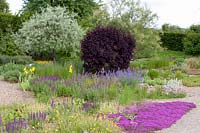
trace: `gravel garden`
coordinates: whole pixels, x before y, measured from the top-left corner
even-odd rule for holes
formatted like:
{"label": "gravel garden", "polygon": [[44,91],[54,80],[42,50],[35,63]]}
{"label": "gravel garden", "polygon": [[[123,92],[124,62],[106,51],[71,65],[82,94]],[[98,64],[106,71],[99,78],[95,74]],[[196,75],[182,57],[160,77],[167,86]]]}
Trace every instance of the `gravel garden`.
{"label": "gravel garden", "polygon": [[[200,45],[200,25],[193,25],[187,29],[171,29],[174,26],[166,25],[161,29],[152,28],[156,17],[150,10],[145,8],[142,4],[133,0],[127,1],[119,0],[122,6],[118,6],[117,0],[112,1],[113,16],[110,16],[106,9],[106,5],[89,0],[86,5],[71,1],[72,7],[68,9],[63,3],[55,2],[45,3],[39,8],[40,3],[29,1],[25,2],[21,15],[17,16],[4,12],[0,13],[0,17],[4,25],[0,27],[0,43],[1,47],[0,52],[0,133],[57,133],[122,133],[151,133],[155,132],[162,133],[189,133],[196,133],[200,130],[198,123],[200,120]],[[84,10],[81,5],[88,9],[83,12],[79,12],[79,10]],[[8,22],[10,17],[15,18]],[[11,23],[11,27],[8,26],[7,23]]]}

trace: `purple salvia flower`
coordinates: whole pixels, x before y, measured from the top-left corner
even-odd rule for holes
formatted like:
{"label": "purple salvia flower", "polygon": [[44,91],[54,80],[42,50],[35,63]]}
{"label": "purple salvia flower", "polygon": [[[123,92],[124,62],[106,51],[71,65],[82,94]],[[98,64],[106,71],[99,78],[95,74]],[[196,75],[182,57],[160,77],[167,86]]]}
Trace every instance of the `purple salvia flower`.
{"label": "purple salvia flower", "polygon": [[0,118],[0,128],[3,124],[3,121],[1,115]]}
{"label": "purple salvia flower", "polygon": [[51,108],[54,109],[55,107],[55,102],[53,98],[51,101]]}
{"label": "purple salvia flower", "polygon": [[[46,120],[46,112],[34,112],[36,113],[31,113],[29,116],[29,121],[34,120],[32,121],[39,120]],[[25,123],[24,122],[24,124],[25,124]]]}

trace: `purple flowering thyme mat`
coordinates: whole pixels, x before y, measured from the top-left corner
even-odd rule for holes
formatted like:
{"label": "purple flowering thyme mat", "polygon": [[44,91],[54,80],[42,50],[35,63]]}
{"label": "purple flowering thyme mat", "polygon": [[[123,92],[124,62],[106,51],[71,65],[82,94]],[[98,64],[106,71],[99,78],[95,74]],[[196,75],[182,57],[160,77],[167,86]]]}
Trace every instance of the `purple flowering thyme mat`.
{"label": "purple flowering thyme mat", "polygon": [[147,133],[159,130],[170,127],[173,124],[178,120],[186,113],[191,110],[191,109],[196,107],[196,105],[192,103],[184,102],[176,101],[178,102],[164,102],[166,103],[159,102],[143,103],[139,105],[134,104],[130,107],[126,107],[121,113],[113,114],[109,114],[108,117],[115,122],[118,126],[123,128],[126,132],[127,133]]}

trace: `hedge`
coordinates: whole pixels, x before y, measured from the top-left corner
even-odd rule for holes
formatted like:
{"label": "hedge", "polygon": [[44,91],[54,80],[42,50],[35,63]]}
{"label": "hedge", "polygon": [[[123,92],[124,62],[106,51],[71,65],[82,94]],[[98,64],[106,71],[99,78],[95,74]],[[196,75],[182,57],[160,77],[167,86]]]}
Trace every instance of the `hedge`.
{"label": "hedge", "polygon": [[168,32],[163,32],[165,33],[161,33],[160,35],[162,43],[161,46],[167,48],[168,50],[179,51],[183,51],[184,49],[183,40],[186,35],[184,34],[186,33],[176,33],[170,32],[172,33]]}
{"label": "hedge", "polygon": [[195,55],[200,55],[200,33],[188,33],[184,39],[183,41],[184,45],[184,51],[186,54]]}

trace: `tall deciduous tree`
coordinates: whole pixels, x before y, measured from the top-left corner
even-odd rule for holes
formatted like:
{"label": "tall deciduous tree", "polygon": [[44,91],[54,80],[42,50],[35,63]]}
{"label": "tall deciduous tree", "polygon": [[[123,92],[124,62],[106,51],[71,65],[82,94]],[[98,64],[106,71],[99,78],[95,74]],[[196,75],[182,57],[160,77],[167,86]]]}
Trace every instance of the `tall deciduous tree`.
{"label": "tall deciduous tree", "polygon": [[156,54],[157,51],[161,49],[159,42],[160,42],[160,38],[158,32],[152,28],[156,27],[155,26],[155,23],[157,19],[157,15],[153,13],[150,9],[148,9],[146,5],[144,6],[139,2],[141,1],[133,0],[112,0],[110,6],[111,4],[110,10],[111,8],[111,21],[107,24],[111,25],[115,25],[113,26],[119,27],[127,31],[128,31],[134,35],[136,40],[136,57],[139,58],[150,57]]}
{"label": "tall deciduous tree", "polygon": [[5,1],[7,0],[0,0],[0,12],[7,13],[9,12],[9,6],[7,2]]}
{"label": "tall deciduous tree", "polygon": [[24,6],[22,10],[22,14],[27,18],[28,18],[34,14],[34,13],[39,12],[40,14],[41,10],[41,9],[45,8],[50,5],[54,7],[57,6],[65,7],[68,11],[73,12],[77,14],[77,18],[79,22],[82,22],[82,19],[85,19],[93,14],[94,9],[98,8],[98,6],[97,2],[94,1],[96,0],[24,0]]}
{"label": "tall deciduous tree", "polygon": [[162,27],[162,31],[165,32],[176,32],[174,33],[181,32],[185,32],[183,31],[185,30],[180,27],[176,25],[167,24],[163,24]]}

